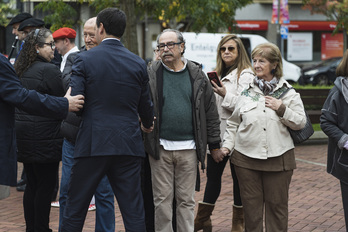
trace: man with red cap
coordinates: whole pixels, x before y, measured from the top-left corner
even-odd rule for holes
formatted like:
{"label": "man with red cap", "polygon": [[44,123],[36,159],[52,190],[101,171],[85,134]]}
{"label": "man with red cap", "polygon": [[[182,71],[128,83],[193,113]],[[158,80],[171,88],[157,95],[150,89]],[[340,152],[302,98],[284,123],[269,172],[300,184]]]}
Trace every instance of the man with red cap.
{"label": "man with red cap", "polygon": [[58,52],[62,57],[62,61],[60,67],[61,72],[63,72],[67,59],[67,58],[71,53],[78,52],[79,50],[77,46],[75,44],[76,31],[73,29],[67,27],[63,27],[55,31],[52,35],[55,42],[56,48]]}

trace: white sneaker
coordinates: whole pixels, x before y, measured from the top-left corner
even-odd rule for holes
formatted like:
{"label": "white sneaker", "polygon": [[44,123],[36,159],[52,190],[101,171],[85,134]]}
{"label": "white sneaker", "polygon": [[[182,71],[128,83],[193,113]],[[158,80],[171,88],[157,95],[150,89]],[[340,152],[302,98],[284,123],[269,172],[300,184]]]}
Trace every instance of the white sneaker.
{"label": "white sneaker", "polygon": [[59,208],[60,206],[59,201],[53,201],[55,202],[51,202],[51,207]]}
{"label": "white sneaker", "polygon": [[92,211],[96,210],[96,208],[95,204],[90,204],[88,210],[88,211]]}

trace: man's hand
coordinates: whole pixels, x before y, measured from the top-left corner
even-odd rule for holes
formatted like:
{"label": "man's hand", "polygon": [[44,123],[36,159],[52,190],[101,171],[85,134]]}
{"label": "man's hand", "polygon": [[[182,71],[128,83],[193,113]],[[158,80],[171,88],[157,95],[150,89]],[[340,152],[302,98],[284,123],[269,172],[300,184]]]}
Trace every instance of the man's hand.
{"label": "man's hand", "polygon": [[156,117],[154,117],[154,120],[152,126],[149,128],[145,128],[142,123],[140,117],[139,120],[141,123],[141,128],[143,132],[147,133],[151,133],[153,131],[154,127],[154,122],[156,119]]}
{"label": "man's hand", "polygon": [[151,133],[153,131],[154,127],[154,125],[153,125],[149,128],[145,128],[141,122],[141,128],[143,132],[147,133]]}
{"label": "man's hand", "polygon": [[223,153],[221,149],[214,149],[210,151],[211,153],[211,155],[215,162],[218,163],[222,161],[226,155]]}
{"label": "man's hand", "polygon": [[64,97],[68,99],[69,105],[69,112],[78,111],[83,108],[84,100],[84,96],[82,95],[71,96],[71,88],[70,86],[66,93]]}

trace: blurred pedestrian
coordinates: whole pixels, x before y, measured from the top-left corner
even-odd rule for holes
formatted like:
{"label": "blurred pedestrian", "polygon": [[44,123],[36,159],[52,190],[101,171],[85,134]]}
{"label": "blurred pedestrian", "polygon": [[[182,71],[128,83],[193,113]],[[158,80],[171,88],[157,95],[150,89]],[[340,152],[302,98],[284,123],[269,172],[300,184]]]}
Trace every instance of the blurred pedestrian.
{"label": "blurred pedestrian", "polygon": [[[293,171],[296,167],[294,151],[294,143],[288,131],[288,127],[294,130],[298,130],[304,127],[306,123],[306,118],[302,101],[299,94],[293,89],[287,90],[292,87],[283,77],[282,56],[277,46],[271,43],[264,43],[255,47],[251,54],[256,77],[249,87],[240,94],[231,117],[227,121],[227,128],[224,135],[222,150],[227,154],[233,152],[231,158],[235,168],[239,183],[245,219],[245,231],[263,231],[264,218],[266,231],[286,232],[288,228],[288,211],[289,187]],[[288,91],[282,98],[278,99],[284,91]]]}
{"label": "blurred pedestrian", "polygon": [[330,91],[328,96],[323,106],[322,113],[320,119],[320,125],[322,130],[329,138],[328,144],[327,161],[327,172],[333,175],[340,181],[342,198],[345,219],[346,229],[348,232],[348,117],[346,117],[348,110],[348,50],[346,50],[342,59],[336,70],[337,77],[334,83],[334,87]]}
{"label": "blurred pedestrian", "polygon": [[[240,38],[233,34],[230,34],[223,37],[219,43],[217,49],[217,65],[216,70],[220,80],[221,88],[213,81],[211,81],[215,94],[220,120],[221,139],[226,129],[226,121],[231,115],[238,97],[243,90],[248,87],[255,77],[250,61],[243,44]],[[197,215],[195,219],[195,231],[203,230],[212,231],[212,225],[210,217],[220,194],[221,188],[221,179],[226,163],[230,160],[230,156],[225,156],[222,160],[209,154],[207,156],[207,181],[204,195],[203,202],[199,202]],[[233,163],[229,162],[233,181],[233,196],[234,202],[233,207],[232,232],[243,232],[244,226],[244,218],[239,186]]]}
{"label": "blurred pedestrian", "polygon": [[[82,231],[85,218],[89,203],[101,179],[107,175],[119,205],[126,231],[145,232],[144,206],[141,191],[141,179],[140,175],[141,165],[145,156],[141,133],[141,128],[148,133],[152,130],[153,120],[153,106],[150,98],[148,80],[145,61],[125,48],[120,41],[126,26],[126,16],[124,12],[116,8],[107,8],[98,13],[96,23],[96,39],[98,46],[86,52],[82,52],[77,55],[73,66],[71,78],[72,94],[83,94],[86,98],[85,108],[82,113],[82,122],[77,137],[74,154],[75,161],[72,169],[66,206],[60,231],[67,232]],[[138,124],[141,119],[141,126]]]}

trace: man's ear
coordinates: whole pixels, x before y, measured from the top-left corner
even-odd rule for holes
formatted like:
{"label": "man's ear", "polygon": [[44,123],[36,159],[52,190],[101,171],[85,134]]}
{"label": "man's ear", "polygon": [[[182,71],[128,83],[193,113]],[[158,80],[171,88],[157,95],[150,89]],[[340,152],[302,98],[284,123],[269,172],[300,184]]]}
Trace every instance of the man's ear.
{"label": "man's ear", "polygon": [[101,24],[100,22],[99,27],[99,34],[101,35],[105,35],[106,31],[105,33],[105,29],[102,22]]}

